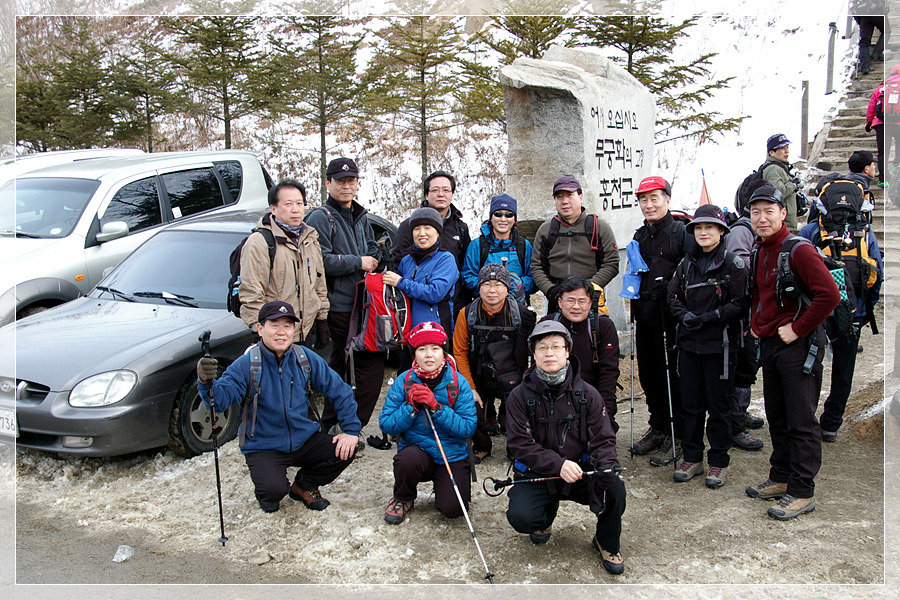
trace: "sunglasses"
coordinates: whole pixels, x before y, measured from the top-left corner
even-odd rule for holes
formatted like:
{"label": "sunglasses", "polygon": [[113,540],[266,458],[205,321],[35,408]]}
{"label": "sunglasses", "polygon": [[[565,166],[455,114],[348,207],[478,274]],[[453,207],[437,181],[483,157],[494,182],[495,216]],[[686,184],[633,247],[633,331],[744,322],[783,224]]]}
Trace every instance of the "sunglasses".
{"label": "sunglasses", "polygon": [[512,212],[502,211],[495,211],[492,216],[500,218],[515,218],[516,214]]}

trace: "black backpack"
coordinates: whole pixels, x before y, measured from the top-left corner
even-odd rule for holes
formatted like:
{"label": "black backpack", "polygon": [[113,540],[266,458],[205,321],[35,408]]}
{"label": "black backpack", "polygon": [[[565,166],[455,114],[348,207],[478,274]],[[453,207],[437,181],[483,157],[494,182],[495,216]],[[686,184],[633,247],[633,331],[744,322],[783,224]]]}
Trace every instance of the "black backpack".
{"label": "black backpack", "polygon": [[743,214],[744,209],[748,204],[753,192],[762,184],[755,182],[767,182],[762,176],[763,171],[771,165],[776,165],[783,169],[790,176],[790,171],[788,167],[779,162],[765,162],[757,169],[747,175],[736,190],[734,204],[736,210],[739,214]]}
{"label": "black backpack", "polygon": [[603,254],[599,236],[599,228],[597,224],[598,217],[595,213],[586,215],[584,232],[573,232],[570,226],[565,233],[560,233],[561,222],[558,216],[554,216],[551,220],[549,232],[545,238],[540,242],[539,253],[540,263],[545,273],[555,285],[562,280],[550,276],[550,263],[549,254],[559,237],[568,237],[585,236],[590,243],[592,252],[594,250],[596,268],[599,270],[603,262]]}
{"label": "black backpack", "polygon": [[[257,227],[234,248],[230,255],[229,259],[230,277],[228,283],[228,288],[226,304],[229,311],[238,317],[241,317],[241,302],[239,296],[239,290],[241,281],[240,270],[241,254],[244,246],[247,240],[253,233],[257,232],[261,233],[266,241],[268,249],[270,270],[273,267],[276,250],[276,241],[273,233],[270,229]],[[269,215],[265,215],[263,219],[263,224],[269,224]]]}

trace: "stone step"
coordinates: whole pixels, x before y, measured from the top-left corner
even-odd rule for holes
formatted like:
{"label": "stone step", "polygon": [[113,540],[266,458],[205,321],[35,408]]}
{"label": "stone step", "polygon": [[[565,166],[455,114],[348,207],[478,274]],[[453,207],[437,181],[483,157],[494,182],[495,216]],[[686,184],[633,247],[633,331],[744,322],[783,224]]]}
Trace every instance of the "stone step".
{"label": "stone step", "polygon": [[[841,148],[868,149],[874,153],[877,152],[877,146],[873,137],[862,138],[848,137],[837,138],[829,136],[828,140],[824,146],[824,150]],[[864,132],[864,128],[859,128]],[[848,152],[848,156],[852,151]]]}
{"label": "stone step", "polygon": [[874,145],[875,140],[875,136],[874,132],[866,132],[864,127],[848,127],[832,126],[829,135],[829,139],[833,138],[836,139],[859,139],[866,140],[870,139]]}
{"label": "stone step", "polygon": [[867,121],[864,114],[863,115],[849,116],[837,116],[833,121],[833,126],[851,128],[855,128],[857,127],[864,130]]}

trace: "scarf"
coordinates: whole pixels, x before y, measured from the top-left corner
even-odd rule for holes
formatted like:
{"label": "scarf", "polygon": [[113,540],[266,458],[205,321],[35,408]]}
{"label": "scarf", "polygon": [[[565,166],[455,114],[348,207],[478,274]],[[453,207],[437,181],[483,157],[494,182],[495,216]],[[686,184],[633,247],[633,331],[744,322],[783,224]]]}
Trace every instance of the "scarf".
{"label": "scarf", "polygon": [[566,365],[561,370],[555,374],[549,374],[537,367],[535,367],[535,373],[537,377],[548,384],[548,386],[560,386],[565,381],[570,363],[567,361]]}
{"label": "scarf", "polygon": [[433,392],[442,378],[447,362],[445,357],[437,368],[432,371],[424,371],[417,363],[414,358],[412,365],[413,370]]}
{"label": "scarf", "polygon": [[439,248],[439,241],[430,247],[425,249],[421,249],[414,243],[412,247],[409,252],[413,257],[417,265],[421,263],[422,261]]}
{"label": "scarf", "polygon": [[273,216],[274,221],[291,239],[295,246],[299,247],[299,238],[306,226],[302,221],[299,226],[294,227],[282,222]]}

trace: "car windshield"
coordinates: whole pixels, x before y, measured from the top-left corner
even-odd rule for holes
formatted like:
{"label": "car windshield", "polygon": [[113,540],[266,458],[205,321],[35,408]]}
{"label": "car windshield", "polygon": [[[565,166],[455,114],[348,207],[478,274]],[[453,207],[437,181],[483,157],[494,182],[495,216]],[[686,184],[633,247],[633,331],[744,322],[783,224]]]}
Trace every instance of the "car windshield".
{"label": "car windshield", "polygon": [[15,222],[9,222],[10,215],[5,210],[0,217],[0,229],[4,234],[30,238],[63,238],[70,234],[79,220],[88,202],[101,183],[96,180],[69,178],[51,178],[25,178],[9,182],[0,189],[0,206],[11,206],[15,201]]}
{"label": "car windshield", "polygon": [[229,257],[232,251],[247,234],[243,233],[173,230],[160,232],[140,247],[124,261],[91,292],[92,297],[114,298],[118,300],[208,308],[225,308],[227,284],[230,276]]}

